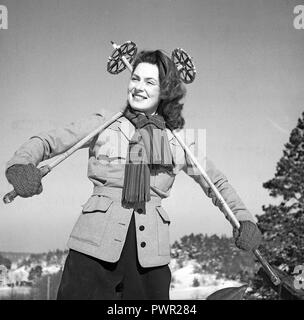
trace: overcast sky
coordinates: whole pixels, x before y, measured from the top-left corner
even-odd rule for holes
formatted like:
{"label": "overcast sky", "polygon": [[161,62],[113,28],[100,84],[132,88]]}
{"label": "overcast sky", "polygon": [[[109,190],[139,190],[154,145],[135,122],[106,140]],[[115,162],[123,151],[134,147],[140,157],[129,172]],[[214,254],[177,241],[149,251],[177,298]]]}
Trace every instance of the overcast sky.
{"label": "overcast sky", "polygon": [[[107,59],[112,51],[110,40],[120,43],[130,40],[134,41],[139,49],[164,49],[169,55],[175,47],[183,47],[193,58],[198,72],[195,82],[187,86],[188,93],[184,109],[186,128],[206,129],[207,155],[226,176],[253,214],[262,214],[261,207],[273,201],[261,184],[273,177],[276,165],[282,154],[283,147],[303,110],[304,98],[304,30],[296,30],[293,25],[293,8],[302,1],[281,0],[158,0],[0,0],[8,9],[8,30],[0,30],[0,101],[1,115],[0,192],[1,196],[12,189],[4,177],[5,164],[17,148],[32,135],[82,118],[103,108],[114,114],[124,105],[129,74],[125,72],[116,76],[110,75],[106,70]],[[87,151],[82,149],[55,169],[43,181],[44,193],[29,199],[18,198],[10,205],[0,204],[0,251],[18,251],[37,252],[65,248],[68,237],[84,203],[90,195],[92,187],[87,177]],[[171,218],[171,242],[186,234],[192,233],[222,234],[231,235],[231,228],[228,222],[192,179],[181,173],[177,178],[169,198],[163,203]]]}

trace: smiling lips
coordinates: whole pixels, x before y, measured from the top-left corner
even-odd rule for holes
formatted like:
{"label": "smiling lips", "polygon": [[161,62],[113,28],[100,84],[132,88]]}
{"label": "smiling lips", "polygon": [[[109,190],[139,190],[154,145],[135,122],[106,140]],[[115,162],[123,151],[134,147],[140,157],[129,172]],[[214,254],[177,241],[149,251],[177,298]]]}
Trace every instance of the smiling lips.
{"label": "smiling lips", "polygon": [[132,93],[132,97],[134,100],[135,101],[141,101],[146,99],[148,98],[144,96],[137,93]]}

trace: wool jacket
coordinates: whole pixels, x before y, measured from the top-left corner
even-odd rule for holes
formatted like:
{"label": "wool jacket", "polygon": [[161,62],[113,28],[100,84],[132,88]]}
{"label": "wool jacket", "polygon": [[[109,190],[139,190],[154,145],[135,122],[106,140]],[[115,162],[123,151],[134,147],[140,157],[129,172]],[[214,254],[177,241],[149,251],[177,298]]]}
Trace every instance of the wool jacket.
{"label": "wool jacket", "polygon": [[[93,191],[91,196],[83,206],[82,210],[68,240],[68,247],[78,251],[105,261],[112,262],[118,261],[124,244],[129,224],[133,213],[135,218],[138,260],[142,267],[152,267],[168,264],[170,260],[170,238],[169,233],[170,217],[161,205],[161,200],[168,197],[177,174],[182,170],[195,180],[202,188],[204,192],[220,210],[224,212],[214,193],[188,158],[171,131],[167,129],[168,138],[172,153],[174,169],[170,172],[163,169],[151,170],[150,184],[151,188],[151,200],[137,210],[122,208],[121,201],[125,163],[127,155],[129,142],[134,133],[135,128],[125,117],[121,117],[109,127],[86,143],[82,148],[88,148],[88,178],[93,182]],[[36,165],[43,161],[65,152],[99,126],[106,121],[106,117],[99,113],[97,113],[85,119],[73,122],[66,126],[38,134],[27,141],[17,150],[12,158],[7,164],[6,169],[15,164],[25,164],[32,163]],[[234,189],[228,182],[226,176],[217,169],[210,160],[199,158],[199,162],[205,167],[206,172],[213,183],[217,188],[238,220],[249,220],[255,222],[253,215],[249,212]],[[191,139],[185,142],[195,155],[196,141]]]}

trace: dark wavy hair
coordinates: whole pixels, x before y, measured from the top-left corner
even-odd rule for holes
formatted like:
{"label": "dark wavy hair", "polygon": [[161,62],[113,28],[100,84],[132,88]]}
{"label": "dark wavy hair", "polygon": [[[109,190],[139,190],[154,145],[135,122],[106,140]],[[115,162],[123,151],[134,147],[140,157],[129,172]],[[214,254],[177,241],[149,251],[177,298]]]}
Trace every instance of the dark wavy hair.
{"label": "dark wavy hair", "polygon": [[182,98],[186,95],[186,89],[180,77],[178,70],[173,62],[165,53],[160,50],[152,51],[147,51],[143,50],[137,54],[133,63],[133,70],[135,70],[138,65],[143,62],[153,64],[157,66],[159,71],[160,91],[160,103],[157,110],[157,113],[163,116],[167,126],[171,129],[182,129],[185,123],[182,113],[183,103],[181,103]]}

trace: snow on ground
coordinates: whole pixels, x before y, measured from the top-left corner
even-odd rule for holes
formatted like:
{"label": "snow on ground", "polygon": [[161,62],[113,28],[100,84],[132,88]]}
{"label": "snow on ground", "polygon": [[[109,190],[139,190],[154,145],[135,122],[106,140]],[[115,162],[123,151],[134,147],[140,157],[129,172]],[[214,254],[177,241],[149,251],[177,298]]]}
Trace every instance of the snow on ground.
{"label": "snow on ground", "polygon": [[[213,274],[207,274],[195,273],[195,267],[197,264],[194,260],[190,260],[186,262],[182,268],[178,269],[174,260],[170,263],[170,267],[172,275],[172,284],[173,286],[170,290],[170,300],[205,300],[207,296],[218,290],[228,287],[238,287],[244,284],[237,281],[221,279],[216,279],[216,276]],[[192,287],[194,278],[198,279],[200,286]]]}
{"label": "snow on ground", "polygon": [[0,300],[4,298],[12,297],[14,295],[19,294],[17,295],[22,295],[26,296],[30,294],[31,290],[31,287],[14,287],[14,288],[6,286],[2,286],[4,287],[0,287]]}
{"label": "snow on ground", "polygon": [[[184,262],[181,268],[177,265],[176,260],[172,259],[169,266],[171,270],[172,276],[170,295],[170,300],[205,300],[207,296],[220,289],[230,287],[240,287],[243,283],[236,281],[221,279],[216,279],[216,275],[212,274],[208,274],[196,273],[198,263],[194,260],[189,260]],[[17,287],[13,288],[7,287],[0,287],[0,299],[12,295],[13,292],[19,294],[28,294],[32,288],[26,287]],[[62,267],[59,265],[43,266],[43,275],[53,274],[58,272]],[[27,275],[29,271],[25,266],[14,271],[14,276],[21,280]],[[199,281],[199,286],[193,288],[193,281],[195,278]]]}
{"label": "snow on ground", "polygon": [[61,267],[60,265],[48,265],[50,266],[45,266],[43,269],[43,275],[52,274],[54,274],[60,271]]}

